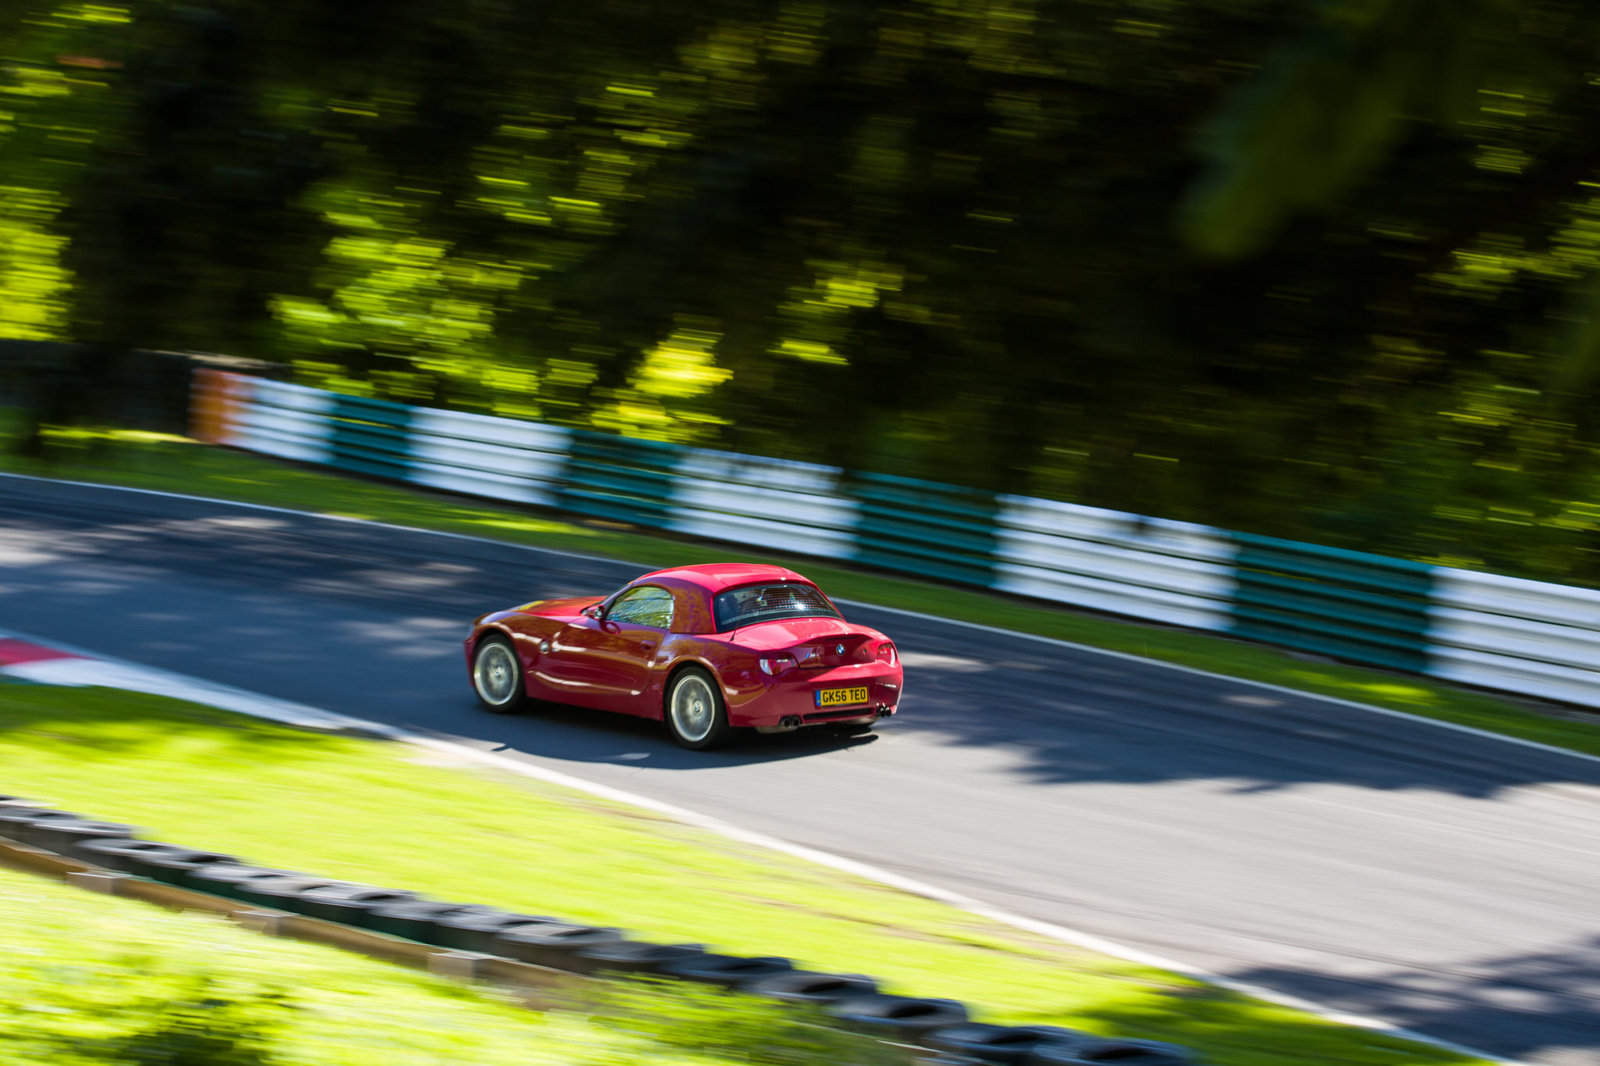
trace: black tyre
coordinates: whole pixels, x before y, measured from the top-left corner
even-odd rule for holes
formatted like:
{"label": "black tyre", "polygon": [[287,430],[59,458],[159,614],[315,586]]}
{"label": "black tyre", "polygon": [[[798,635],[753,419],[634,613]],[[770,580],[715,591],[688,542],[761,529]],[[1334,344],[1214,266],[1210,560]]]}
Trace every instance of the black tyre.
{"label": "black tyre", "polygon": [[498,634],[487,637],[480,642],[474,652],[472,675],[473,686],[480,703],[488,710],[495,713],[511,713],[521,709],[527,702],[526,687],[519,658],[511,642],[507,637]]}
{"label": "black tyre", "polygon": [[851,1028],[907,1042],[915,1042],[921,1034],[969,1021],[966,1009],[960,1002],[948,999],[920,998],[888,994],[875,994],[837,1001],[827,1006],[827,1012]]}
{"label": "black tyre", "polygon": [[726,742],[732,733],[720,687],[710,674],[698,667],[689,667],[674,676],[666,692],[664,716],[668,730],[675,742],[686,748],[697,750],[711,748]]}
{"label": "black tyre", "polygon": [[793,971],[793,962],[787,958],[775,956],[748,957],[715,953],[705,953],[661,964],[660,972],[673,977],[731,988],[759,978]]}
{"label": "black tyre", "polygon": [[660,973],[664,965],[706,955],[703,945],[694,944],[657,944],[624,939],[585,947],[577,952],[567,967],[589,973],[635,974]]}
{"label": "black tyre", "polygon": [[506,956],[526,963],[565,970],[581,964],[573,958],[582,949],[623,942],[624,936],[619,929],[560,923],[541,923],[509,928],[491,939],[491,954]]}
{"label": "black tyre", "polygon": [[788,1002],[822,1005],[878,992],[877,981],[863,975],[842,975],[799,970],[789,970],[744,981],[739,986],[743,991]]}
{"label": "black tyre", "polygon": [[428,942],[437,946],[476,952],[488,952],[494,936],[501,932],[517,926],[544,924],[565,924],[558,918],[505,912],[490,908],[471,910],[458,914],[448,915],[435,920],[431,938]]}

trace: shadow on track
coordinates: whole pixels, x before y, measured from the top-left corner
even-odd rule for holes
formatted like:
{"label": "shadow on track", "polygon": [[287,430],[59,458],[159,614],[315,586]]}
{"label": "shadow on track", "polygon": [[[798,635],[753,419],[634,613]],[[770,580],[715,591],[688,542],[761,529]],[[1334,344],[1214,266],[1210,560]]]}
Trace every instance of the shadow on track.
{"label": "shadow on track", "polygon": [[1228,975],[1237,980],[1269,987],[1291,983],[1320,1003],[1359,1014],[1380,1010],[1402,1027],[1469,1044],[1482,1041],[1484,1031],[1495,1033],[1490,1051],[1505,1057],[1572,1066],[1594,1066],[1600,1059],[1600,936],[1561,949],[1529,954],[1479,959],[1455,973],[1395,969],[1357,982],[1284,969],[1254,969]]}
{"label": "shadow on track", "polygon": [[449,731],[453,739],[466,740],[481,748],[486,741],[491,750],[504,750],[577,762],[645,766],[657,770],[691,770],[770,763],[841,752],[870,745],[880,740],[876,733],[849,736],[822,728],[799,730],[793,733],[763,735],[741,730],[723,747],[702,751],[687,750],[672,742],[660,721],[543,702],[521,713],[508,716],[491,715],[481,710],[472,699],[460,700],[460,725]]}

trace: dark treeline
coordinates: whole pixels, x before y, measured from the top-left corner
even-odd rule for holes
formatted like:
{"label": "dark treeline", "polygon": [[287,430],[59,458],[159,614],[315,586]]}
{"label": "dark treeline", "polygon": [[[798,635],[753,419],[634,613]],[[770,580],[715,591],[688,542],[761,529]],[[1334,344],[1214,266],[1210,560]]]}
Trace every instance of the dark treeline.
{"label": "dark treeline", "polygon": [[0,3],[0,331],[83,342],[82,376],[132,348],[218,351],[290,364],[295,379],[324,387],[1066,499],[1271,534],[1567,580],[1600,583],[1600,8],[1577,0],[653,0],[317,0],[65,3]]}

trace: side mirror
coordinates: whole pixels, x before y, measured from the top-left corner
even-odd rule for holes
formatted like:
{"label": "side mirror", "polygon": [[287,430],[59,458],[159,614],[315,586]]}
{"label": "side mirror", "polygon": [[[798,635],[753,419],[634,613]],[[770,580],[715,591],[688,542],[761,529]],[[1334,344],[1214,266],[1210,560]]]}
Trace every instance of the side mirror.
{"label": "side mirror", "polygon": [[601,620],[603,613],[603,603],[597,603],[584,608],[582,614],[594,620]]}

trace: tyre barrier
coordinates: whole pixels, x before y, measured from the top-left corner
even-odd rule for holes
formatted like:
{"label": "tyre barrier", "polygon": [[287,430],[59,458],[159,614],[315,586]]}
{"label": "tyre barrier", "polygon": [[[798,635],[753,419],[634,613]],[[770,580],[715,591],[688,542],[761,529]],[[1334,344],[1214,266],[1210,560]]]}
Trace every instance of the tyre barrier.
{"label": "tyre barrier", "polygon": [[[73,813],[30,805],[17,797],[0,795],[0,838],[91,865],[202,894],[189,907],[210,896],[273,909],[269,913],[243,912],[254,928],[277,929],[273,912],[286,912],[327,923],[321,929],[357,928],[413,943],[468,954],[469,958],[441,955],[451,966],[467,965],[461,976],[479,976],[519,964],[578,974],[659,974],[780,1001],[817,1005],[840,1026],[880,1040],[930,1049],[934,1054],[915,1058],[920,1066],[1197,1066],[1199,1060],[1184,1047],[1156,1041],[1106,1038],[1050,1025],[1011,1027],[972,1022],[960,1001],[884,994],[870,976],[795,970],[792,960],[777,956],[743,956],[708,952],[699,944],[661,944],[630,940],[620,930],[501,910],[490,906],[425,900],[412,893],[249,864],[229,855],[134,838],[133,826],[93,821]],[[31,866],[38,873],[60,866]]]}
{"label": "tyre barrier", "polygon": [[1010,1064],[1027,1063],[1034,1052],[1046,1046],[1065,1052],[1077,1053],[1100,1038],[1084,1032],[1055,1026],[1005,1026],[982,1023],[969,1023],[935,1030],[927,1035],[925,1042],[929,1047],[989,1063]]}
{"label": "tyre barrier", "polygon": [[68,812],[26,805],[15,805],[0,808],[0,836],[24,843],[28,843],[23,835],[32,824],[53,820],[68,821],[85,821],[82,816]]}
{"label": "tyre barrier", "polygon": [[876,993],[839,1000],[825,1007],[826,1013],[856,1031],[904,1043],[920,1043],[923,1036],[937,1029],[967,1023],[968,1013],[964,1005],[955,1000]]}
{"label": "tyre barrier", "polygon": [[1025,1066],[1097,1066],[1101,1064],[1114,1064],[1118,1066],[1195,1066],[1199,1061],[1189,1050],[1173,1044],[1146,1040],[1096,1038],[1076,1050],[1063,1046],[1041,1044],[1024,1061]]}
{"label": "tyre barrier", "polygon": [[[188,850],[177,846],[158,842],[134,839],[113,839],[88,840],[77,847],[77,856],[84,861],[107,869],[131,873],[140,873],[139,859],[144,856],[165,853],[180,853]],[[0,835],[6,835],[6,829],[0,826]]]}
{"label": "tyre barrier", "polygon": [[749,957],[715,953],[705,953],[694,957],[664,963],[660,968],[663,974],[687,980],[733,988],[749,980],[793,970],[793,961],[782,957],[772,956]]}
{"label": "tyre barrier", "polygon": [[529,915],[489,908],[484,912],[444,916],[434,922],[432,943],[437,946],[465,951],[488,953],[493,937],[502,931],[518,926],[550,923],[563,924],[556,918]]}
{"label": "tyre barrier", "polygon": [[267,877],[251,878],[237,884],[234,898],[254,905],[296,913],[304,913],[295,903],[301,894],[313,889],[348,883],[326,878],[319,878],[292,872]]}
{"label": "tyre barrier", "polygon": [[290,899],[287,909],[313,918],[360,927],[367,927],[371,910],[387,905],[413,901],[418,898],[415,893],[341,882],[308,888]]}
{"label": "tyre barrier", "polygon": [[198,867],[186,876],[194,890],[229,899],[244,901],[243,892],[253,883],[279,877],[294,876],[292,871],[276,868],[263,867],[241,862],[219,863]]}
{"label": "tyre barrier", "polygon": [[743,981],[737,986],[741,991],[782,1001],[824,1005],[845,999],[878,993],[877,981],[863,975],[842,975],[800,970],[792,970]]}
{"label": "tyre barrier", "polygon": [[367,912],[365,926],[375,931],[424,943],[436,943],[437,922],[449,918],[491,912],[493,908],[481,905],[448,903],[417,899],[412,899],[384,904]]}
{"label": "tyre barrier", "polygon": [[136,831],[134,826],[72,818],[42,818],[19,825],[17,838],[21,843],[62,854],[74,854],[78,846],[97,840],[130,838]]}
{"label": "tyre barrier", "polygon": [[235,864],[239,861],[235,857],[221,853],[177,848],[169,852],[148,852],[137,855],[134,861],[135,873],[178,887],[197,888],[199,884],[195,879],[200,872],[219,865]]}
{"label": "tyre barrier", "polygon": [[507,957],[526,963],[560,969],[570,969],[577,951],[620,942],[624,939],[621,931],[613,928],[551,922],[511,926],[495,935],[490,942],[489,954]]}
{"label": "tyre barrier", "polygon": [[705,946],[697,944],[660,944],[622,939],[617,941],[585,947],[575,953],[574,962],[586,973],[647,974],[661,974],[663,965],[706,955]]}

